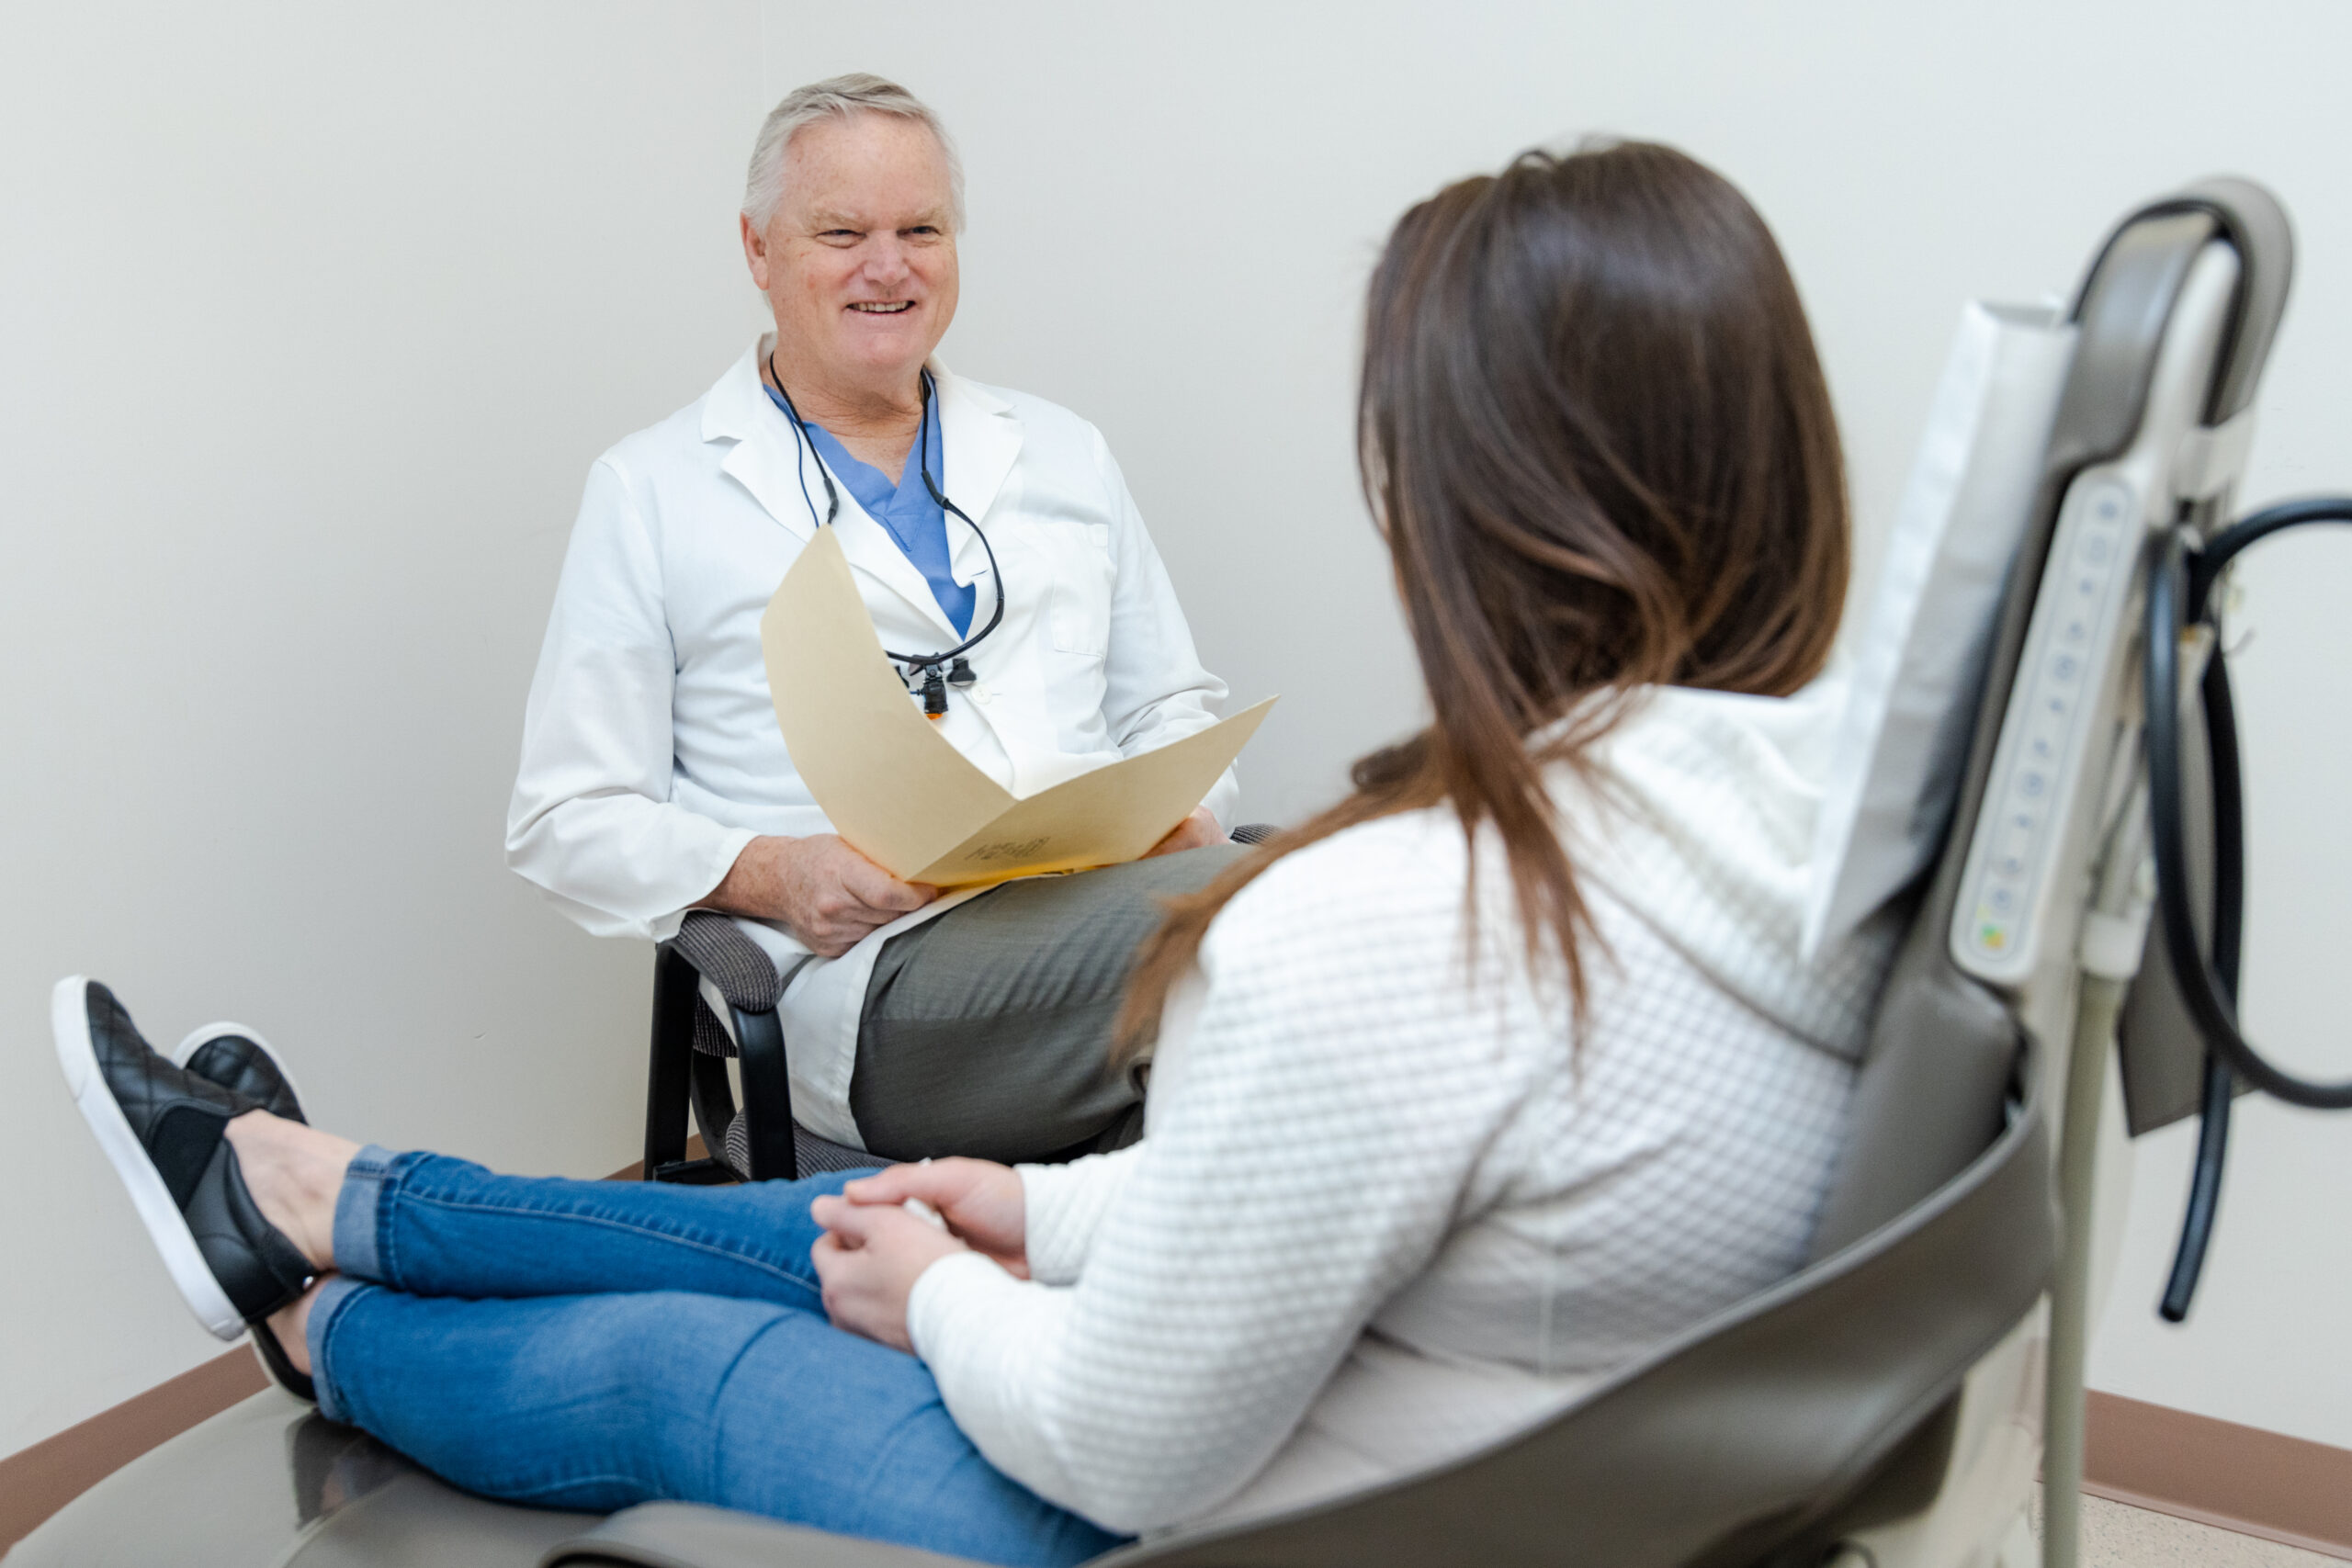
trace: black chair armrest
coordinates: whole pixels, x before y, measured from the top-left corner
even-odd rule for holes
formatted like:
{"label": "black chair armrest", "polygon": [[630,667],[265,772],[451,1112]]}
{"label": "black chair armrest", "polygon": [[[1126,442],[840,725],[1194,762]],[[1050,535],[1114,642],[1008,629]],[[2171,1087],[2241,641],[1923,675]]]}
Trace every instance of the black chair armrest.
{"label": "black chair armrest", "polygon": [[658,948],[650,1063],[645,1179],[697,1181],[725,1180],[731,1174],[722,1159],[685,1159],[686,1110],[692,1101],[707,1144],[724,1134],[735,1107],[722,1060],[696,1055],[692,1041],[700,982],[707,979],[728,1003],[743,1087],[743,1124],[750,1179],[793,1179],[797,1173],[788,1063],[776,1006],[786,982],[767,954],[728,916],[706,909],[688,912],[676,936]]}

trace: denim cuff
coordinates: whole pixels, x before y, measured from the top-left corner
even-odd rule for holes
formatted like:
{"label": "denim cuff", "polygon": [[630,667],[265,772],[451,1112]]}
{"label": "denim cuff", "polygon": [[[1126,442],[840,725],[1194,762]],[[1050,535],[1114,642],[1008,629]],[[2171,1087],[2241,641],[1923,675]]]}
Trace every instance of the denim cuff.
{"label": "denim cuff", "polygon": [[394,1187],[411,1156],[397,1156],[379,1145],[368,1145],[355,1156],[347,1169],[335,1204],[332,1237],[335,1268],[344,1274],[385,1283],[380,1239],[387,1187]]}
{"label": "denim cuff", "polygon": [[358,1293],[375,1288],[361,1280],[335,1273],[322,1282],[311,1303],[305,1332],[314,1391],[320,1413],[331,1420],[350,1425],[347,1414],[334,1393],[328,1350],[333,1332],[345,1309]]}

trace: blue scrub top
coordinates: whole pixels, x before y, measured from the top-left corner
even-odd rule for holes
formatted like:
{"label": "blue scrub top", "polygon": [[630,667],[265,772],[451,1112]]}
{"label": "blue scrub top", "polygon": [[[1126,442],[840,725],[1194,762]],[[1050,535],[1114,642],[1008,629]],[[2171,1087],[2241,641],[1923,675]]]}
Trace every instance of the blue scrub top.
{"label": "blue scrub top", "polygon": [[[941,474],[941,432],[936,419],[924,420],[922,453],[910,455],[895,487],[885,474],[853,456],[833,434],[811,422],[803,426],[819,457],[849,491],[867,513],[884,526],[911,563],[923,574],[939,605],[961,637],[968,635],[978,598],[973,585],[957,583],[952,573],[944,508],[933,498],[923,481],[922,468]],[[771,400],[790,418],[784,398],[762,383]]]}

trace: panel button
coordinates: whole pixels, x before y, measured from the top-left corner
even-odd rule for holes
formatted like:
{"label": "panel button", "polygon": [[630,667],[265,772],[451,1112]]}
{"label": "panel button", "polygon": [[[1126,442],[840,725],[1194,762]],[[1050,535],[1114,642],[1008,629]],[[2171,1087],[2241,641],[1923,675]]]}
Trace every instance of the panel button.
{"label": "panel button", "polygon": [[1992,863],[1995,875],[2013,880],[2023,877],[2030,866],[2033,840],[2030,818],[2020,818],[2021,825],[2013,825],[2005,834]]}

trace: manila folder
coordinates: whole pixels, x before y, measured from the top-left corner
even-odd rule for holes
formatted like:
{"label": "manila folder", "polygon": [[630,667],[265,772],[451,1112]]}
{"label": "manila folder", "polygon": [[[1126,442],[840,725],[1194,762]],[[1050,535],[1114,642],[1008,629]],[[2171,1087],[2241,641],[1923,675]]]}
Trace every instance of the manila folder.
{"label": "manila folder", "polygon": [[762,616],[763,651],[778,722],[793,761],[819,807],[850,844],[900,878],[946,887],[987,884],[1027,874],[1114,864],[1137,859],[1198,806],[1254,732],[1274,699],[1165,746],[1094,769],[1026,796],[1015,796],[965,757],[917,709],[882,649],[834,532],[826,527],[804,548]]}

